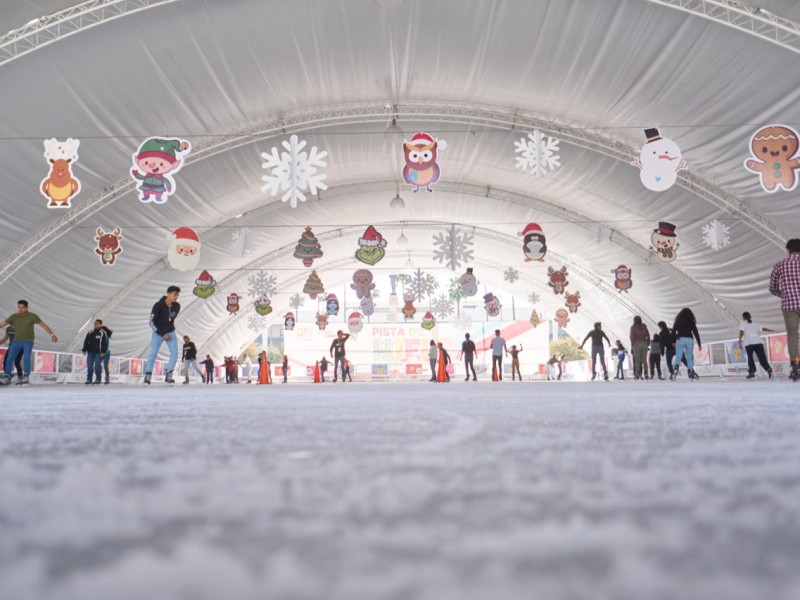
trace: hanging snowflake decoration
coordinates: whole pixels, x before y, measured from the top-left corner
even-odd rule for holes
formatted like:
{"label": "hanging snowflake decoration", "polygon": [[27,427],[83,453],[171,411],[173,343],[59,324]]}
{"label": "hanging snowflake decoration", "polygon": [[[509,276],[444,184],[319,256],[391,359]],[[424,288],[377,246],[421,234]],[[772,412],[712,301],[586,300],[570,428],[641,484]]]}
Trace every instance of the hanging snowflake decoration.
{"label": "hanging snowflake decoration", "polygon": [[230,245],[232,250],[239,256],[244,256],[253,252],[253,231],[245,226],[234,231],[231,235],[231,241]]}
{"label": "hanging snowflake decoration", "polygon": [[260,154],[264,161],[262,168],[272,171],[270,175],[263,175],[262,179],[265,183],[260,190],[264,192],[269,191],[273,197],[280,191],[285,192],[281,198],[282,202],[289,202],[292,208],[296,207],[298,201],[306,201],[306,196],[302,191],[309,190],[312,195],[317,194],[317,189],[327,189],[325,182],[326,174],[317,172],[317,167],[324,167],[328,164],[323,160],[327,155],[326,151],[318,152],[317,147],[313,146],[309,152],[303,151],[307,144],[305,140],[299,141],[297,135],[292,135],[289,141],[283,141],[282,145],[286,151],[279,154],[278,148],[273,147],[271,153],[264,152]]}
{"label": "hanging snowflake decoration", "polygon": [[717,219],[702,227],[703,235],[703,243],[710,248],[716,251],[730,244],[730,232],[729,227],[721,223]]}
{"label": "hanging snowflake decoration", "polygon": [[419,268],[408,279],[404,284],[407,290],[418,302],[422,302],[423,299],[430,296],[438,289],[439,285],[435,277],[429,274],[423,274]]}
{"label": "hanging snowflake decoration", "polygon": [[268,297],[274,296],[277,292],[277,280],[275,276],[268,275],[265,271],[260,271],[254,275],[253,275],[248,278],[248,294],[254,297],[265,295]]}
{"label": "hanging snowflake decoration", "polygon": [[305,296],[298,293],[290,297],[289,301],[289,305],[293,307],[297,311],[304,305],[305,301]]}
{"label": "hanging snowflake decoration", "polygon": [[528,301],[534,306],[538,304],[540,300],[540,298],[539,294],[535,292],[531,292],[527,297]]}
{"label": "hanging snowflake decoration", "polygon": [[441,319],[443,319],[451,315],[454,311],[454,305],[452,299],[446,294],[442,294],[432,300],[431,305],[431,310],[435,315]]}
{"label": "hanging snowflake decoration", "polygon": [[432,258],[440,263],[445,263],[448,268],[454,271],[461,265],[465,263],[473,261],[473,235],[462,231],[457,231],[453,225],[450,230],[446,232],[441,232],[433,236],[435,250]]}
{"label": "hanging snowflake decoration", "polygon": [[524,170],[530,169],[530,173],[537,178],[546,173],[548,169],[551,171],[560,166],[559,145],[559,140],[545,135],[537,129],[533,132],[515,142],[516,150],[521,155],[516,157],[516,166]]}
{"label": "hanging snowflake decoration", "polygon": [[455,325],[459,331],[466,331],[470,330],[473,324],[473,320],[470,314],[466,311],[461,311],[461,313],[456,317],[455,321]]}
{"label": "hanging snowflake decoration", "polygon": [[611,229],[602,223],[594,223],[590,226],[589,237],[596,245],[602,245],[610,241],[611,237]]}
{"label": "hanging snowflake decoration", "polygon": [[247,319],[247,326],[249,330],[257,334],[263,333],[264,328],[264,318],[256,314],[250,314]]}
{"label": "hanging snowflake decoration", "polygon": [[520,272],[516,269],[512,267],[508,267],[504,272],[504,280],[509,283],[513,284],[520,279]]}

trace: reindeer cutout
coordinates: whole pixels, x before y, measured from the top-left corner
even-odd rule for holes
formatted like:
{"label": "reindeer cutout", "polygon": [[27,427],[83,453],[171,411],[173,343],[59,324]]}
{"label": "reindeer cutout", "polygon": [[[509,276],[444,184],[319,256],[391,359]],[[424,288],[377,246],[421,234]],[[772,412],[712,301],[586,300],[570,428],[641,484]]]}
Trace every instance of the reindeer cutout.
{"label": "reindeer cutout", "polygon": [[112,232],[107,233],[99,226],[96,231],[95,241],[97,242],[97,246],[94,250],[100,258],[101,265],[106,266],[114,265],[118,255],[122,253],[122,249],[120,242],[123,238],[120,227],[116,227]]}

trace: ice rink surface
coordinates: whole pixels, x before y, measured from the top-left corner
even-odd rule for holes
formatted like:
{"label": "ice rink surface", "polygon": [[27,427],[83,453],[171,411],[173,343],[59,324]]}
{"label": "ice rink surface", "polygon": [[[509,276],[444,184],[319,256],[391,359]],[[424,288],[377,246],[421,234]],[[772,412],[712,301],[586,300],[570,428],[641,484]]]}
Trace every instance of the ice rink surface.
{"label": "ice rink surface", "polygon": [[471,600],[476,599],[785,600],[800,598],[800,383],[714,379],[697,382],[495,383],[314,384],[203,386],[43,386],[0,390],[0,596],[4,600],[316,599]]}

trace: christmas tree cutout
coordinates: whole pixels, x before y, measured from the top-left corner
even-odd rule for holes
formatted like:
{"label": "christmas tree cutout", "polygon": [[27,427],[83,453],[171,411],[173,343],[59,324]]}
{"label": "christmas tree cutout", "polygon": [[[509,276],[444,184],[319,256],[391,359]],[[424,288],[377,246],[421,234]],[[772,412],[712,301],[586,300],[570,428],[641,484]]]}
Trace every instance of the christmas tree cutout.
{"label": "christmas tree cutout", "polygon": [[317,238],[313,233],[311,227],[307,225],[297,245],[293,256],[303,261],[304,266],[309,267],[313,264],[313,260],[324,256]]}
{"label": "christmas tree cutout", "polygon": [[309,295],[312,300],[316,298],[318,294],[324,293],[324,286],[320,278],[315,270],[312,270],[303,288],[303,292]]}

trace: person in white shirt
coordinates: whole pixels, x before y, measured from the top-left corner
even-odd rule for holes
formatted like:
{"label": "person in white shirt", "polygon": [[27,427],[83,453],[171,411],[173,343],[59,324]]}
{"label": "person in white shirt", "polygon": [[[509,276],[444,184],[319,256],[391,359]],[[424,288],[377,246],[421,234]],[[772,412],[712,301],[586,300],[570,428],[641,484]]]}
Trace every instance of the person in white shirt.
{"label": "person in white shirt", "polygon": [[503,354],[508,354],[508,352],[505,339],[500,335],[501,333],[499,329],[495,331],[495,338],[492,339],[490,343],[492,350],[492,364],[493,370],[496,366],[496,370],[498,381],[502,381],[502,364]]}
{"label": "person in white shirt", "polygon": [[770,379],[773,379],[773,371],[767,360],[763,343],[759,333],[764,332],[773,332],[773,330],[761,327],[761,325],[753,322],[749,312],[744,312],[742,315],[743,320],[740,325],[739,330],[739,344],[746,352],[748,363],[748,374],[746,378],[750,379],[754,378],[756,369],[753,354],[757,356],[760,366],[767,372]]}

